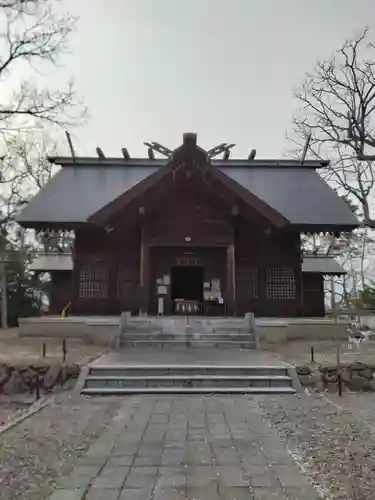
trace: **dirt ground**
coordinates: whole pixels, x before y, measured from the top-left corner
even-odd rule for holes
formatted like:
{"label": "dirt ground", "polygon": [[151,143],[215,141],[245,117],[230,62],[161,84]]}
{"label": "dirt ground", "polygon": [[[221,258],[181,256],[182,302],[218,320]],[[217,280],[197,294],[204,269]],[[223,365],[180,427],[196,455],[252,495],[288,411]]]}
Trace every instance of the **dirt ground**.
{"label": "dirt ground", "polygon": [[359,361],[364,363],[375,364],[375,341],[369,341],[363,344],[359,347],[353,346],[350,350],[348,342],[341,341],[290,341],[282,343],[262,346],[262,348],[280,359],[293,365],[311,364],[311,347],[314,347],[314,359],[315,363],[325,365],[336,364],[337,360],[337,346],[340,350],[340,361],[343,363],[350,363],[355,361]]}
{"label": "dirt ground", "polygon": [[[62,361],[63,357],[62,352],[62,343],[61,339],[47,338],[32,338],[18,337],[18,333],[17,328],[6,330],[0,330],[0,363],[14,364],[49,363],[56,361]],[[3,395],[0,396],[0,428],[11,420],[22,414],[35,400],[35,395],[24,394],[22,395],[7,396]],[[66,363],[81,363],[96,359],[110,350],[104,346],[88,345],[77,339],[67,339],[66,343],[67,347],[67,352]],[[42,346],[44,342],[46,345],[46,357],[42,358]]]}
{"label": "dirt ground", "polygon": [[[0,330],[0,362],[25,364],[43,360],[42,355],[42,344],[46,343],[46,357],[43,361],[48,362],[62,360],[62,343],[61,339],[47,338],[18,337],[18,333],[17,328],[6,330]],[[89,358],[93,360],[110,350],[106,346],[89,345],[77,339],[67,339],[66,343],[67,347],[67,357],[66,361],[69,363],[78,363]]]}

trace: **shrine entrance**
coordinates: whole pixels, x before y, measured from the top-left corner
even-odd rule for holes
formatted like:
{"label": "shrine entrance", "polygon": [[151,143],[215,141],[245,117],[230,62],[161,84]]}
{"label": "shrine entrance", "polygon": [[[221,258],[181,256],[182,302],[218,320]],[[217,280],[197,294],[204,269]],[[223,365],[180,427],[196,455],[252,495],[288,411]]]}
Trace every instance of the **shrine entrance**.
{"label": "shrine entrance", "polygon": [[184,314],[188,313],[193,314],[202,314],[203,294],[204,268],[200,266],[174,266],[171,270],[171,296],[173,307],[172,313],[177,314]]}
{"label": "shrine entrance", "polygon": [[[151,251],[150,264],[150,274],[151,278],[149,315],[169,315],[180,314],[187,315],[225,316],[226,280],[226,249],[221,247],[153,247]],[[213,295],[216,300],[209,300]]]}

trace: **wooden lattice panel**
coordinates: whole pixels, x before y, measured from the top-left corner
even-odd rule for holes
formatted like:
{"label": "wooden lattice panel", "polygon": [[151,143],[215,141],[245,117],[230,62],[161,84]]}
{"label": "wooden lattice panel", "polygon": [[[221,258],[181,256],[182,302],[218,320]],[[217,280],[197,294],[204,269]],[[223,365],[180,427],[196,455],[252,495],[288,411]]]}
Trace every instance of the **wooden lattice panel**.
{"label": "wooden lattice panel", "polygon": [[267,299],[276,300],[294,300],[296,297],[296,285],[295,276],[293,268],[285,267],[271,267],[267,269]]}
{"label": "wooden lattice panel", "polygon": [[244,298],[249,299],[259,299],[259,273],[257,267],[247,267],[249,268],[239,270],[239,274],[238,283],[240,295]]}
{"label": "wooden lattice panel", "polygon": [[109,274],[107,266],[102,264],[95,263],[91,264],[83,265],[80,270],[79,298],[107,298],[108,296]]}
{"label": "wooden lattice panel", "polygon": [[117,298],[122,299],[134,299],[138,297],[138,295],[139,285],[133,281],[118,281],[117,284]]}
{"label": "wooden lattice panel", "polygon": [[129,265],[119,264],[117,270],[117,299],[133,299],[137,298],[138,294],[139,284],[137,281],[137,274],[134,270],[134,266],[129,268]]}

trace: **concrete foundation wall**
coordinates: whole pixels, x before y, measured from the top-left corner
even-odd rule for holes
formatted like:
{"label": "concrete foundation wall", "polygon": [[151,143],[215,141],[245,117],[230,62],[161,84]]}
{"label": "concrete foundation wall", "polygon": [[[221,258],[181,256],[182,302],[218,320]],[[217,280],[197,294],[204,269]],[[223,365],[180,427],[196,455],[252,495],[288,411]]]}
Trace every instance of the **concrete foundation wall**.
{"label": "concrete foundation wall", "polygon": [[19,320],[19,335],[22,337],[47,337],[70,338],[77,338],[82,339],[88,343],[100,345],[109,345],[117,334],[118,330],[118,319],[112,320],[97,320],[78,318],[43,317],[41,318],[24,318]]}
{"label": "concrete foundation wall", "polygon": [[286,326],[263,326],[259,327],[260,333],[260,341],[268,343],[276,343],[295,340],[348,340],[348,334],[345,329],[349,326],[343,323],[337,324],[317,324],[319,323],[307,324],[290,324]]}
{"label": "concrete foundation wall", "polygon": [[[101,345],[112,345],[119,332],[119,317],[69,317],[47,317],[21,319],[19,323],[19,336],[74,338],[84,339],[86,342]],[[256,321],[259,329],[261,342],[270,343],[275,343],[296,340],[347,340],[348,336],[346,329],[350,322],[341,322],[337,324],[330,320],[325,319],[317,320],[299,319],[301,320],[271,319],[261,318]],[[182,323],[186,322],[185,318],[152,318],[130,318],[129,327],[134,331],[171,331],[177,334]],[[243,318],[208,318],[203,320],[204,328],[232,330],[243,326]],[[191,321],[190,327],[194,330],[194,321],[198,324],[199,320]]]}

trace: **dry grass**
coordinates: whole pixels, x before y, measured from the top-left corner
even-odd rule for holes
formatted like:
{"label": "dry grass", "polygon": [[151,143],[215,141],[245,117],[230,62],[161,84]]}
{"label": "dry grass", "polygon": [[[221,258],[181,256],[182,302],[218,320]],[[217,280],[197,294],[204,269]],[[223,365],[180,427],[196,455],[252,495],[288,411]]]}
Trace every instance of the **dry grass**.
{"label": "dry grass", "polygon": [[315,363],[324,365],[335,364],[337,359],[337,347],[340,346],[340,359],[342,363],[350,363],[356,361],[375,365],[375,341],[369,341],[358,348],[354,346],[350,349],[347,342],[343,341],[334,341],[290,341],[283,343],[268,345],[263,348],[282,360],[291,364],[296,365],[310,364],[311,360],[311,345],[314,349]]}
{"label": "dry grass", "polygon": [[[62,340],[53,338],[34,338],[18,337],[18,330],[15,328],[7,330],[0,330],[0,362],[4,362],[12,364],[23,363],[48,362],[62,360]],[[72,363],[77,363],[88,358],[95,359],[110,350],[104,346],[89,345],[77,339],[67,339],[66,343],[67,347],[67,362]],[[46,358],[42,359],[42,344],[46,343]]]}

